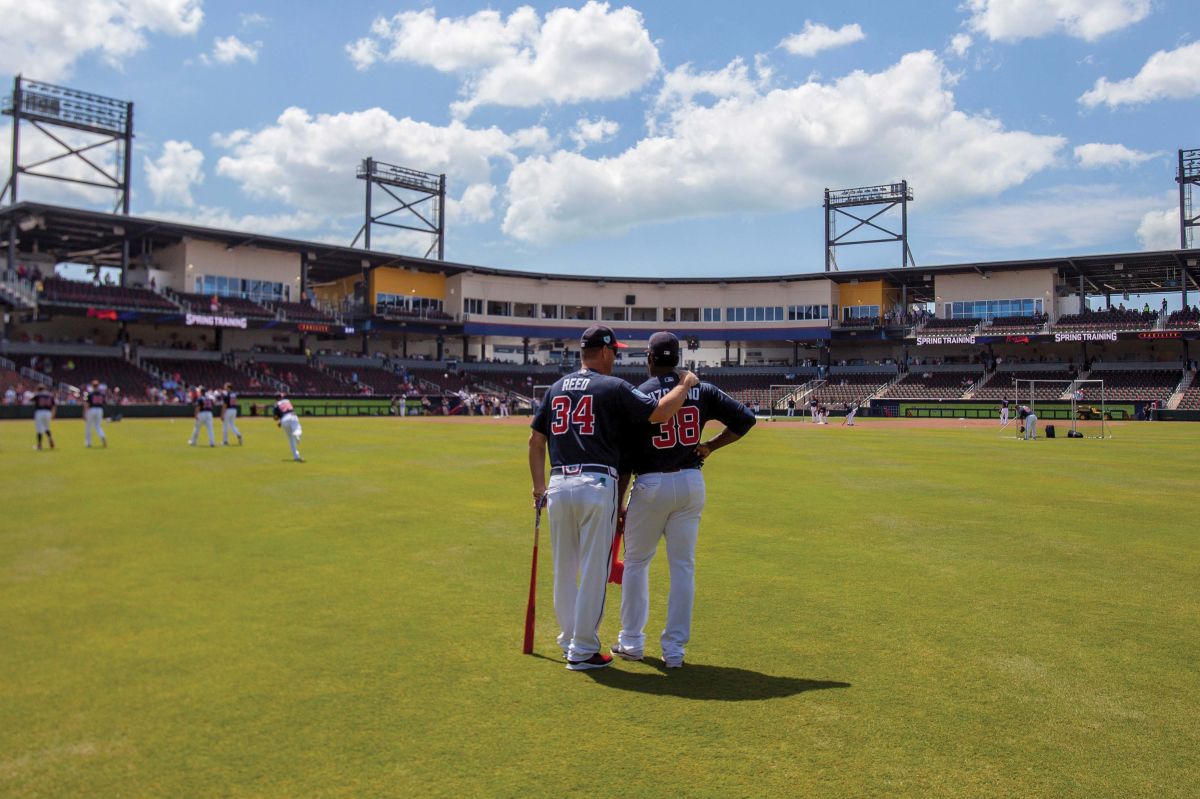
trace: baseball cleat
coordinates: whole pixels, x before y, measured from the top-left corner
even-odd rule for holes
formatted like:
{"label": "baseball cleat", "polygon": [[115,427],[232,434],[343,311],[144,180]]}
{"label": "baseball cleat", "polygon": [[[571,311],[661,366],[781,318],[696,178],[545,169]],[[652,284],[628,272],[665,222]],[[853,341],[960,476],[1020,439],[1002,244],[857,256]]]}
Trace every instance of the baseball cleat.
{"label": "baseball cleat", "polygon": [[626,648],[618,643],[613,645],[610,650],[613,654],[618,656],[627,661],[641,661],[643,658],[643,652],[639,650],[634,650]]}
{"label": "baseball cleat", "polygon": [[575,661],[569,660],[566,667],[569,670],[579,671],[603,668],[612,664],[612,656],[596,653],[584,660]]}
{"label": "baseball cleat", "polygon": [[664,659],[664,664],[666,669],[681,669],[684,665],[684,659],[681,657],[677,658],[668,658]]}

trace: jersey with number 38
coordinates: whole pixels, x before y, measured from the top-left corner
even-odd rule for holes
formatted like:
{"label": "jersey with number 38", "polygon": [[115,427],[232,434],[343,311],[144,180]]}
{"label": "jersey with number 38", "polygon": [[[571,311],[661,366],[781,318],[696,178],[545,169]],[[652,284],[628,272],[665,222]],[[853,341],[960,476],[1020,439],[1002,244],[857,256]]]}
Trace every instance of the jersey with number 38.
{"label": "jersey with number 38", "polygon": [[657,406],[657,401],[643,393],[624,380],[584,368],[559,379],[546,394],[530,426],[547,437],[551,466],[595,464],[618,468],[621,459],[620,444],[626,440],[633,428],[646,422]]}
{"label": "jersey with number 38", "polygon": [[[703,427],[708,421],[717,420],[738,435],[745,435],[755,423],[755,416],[749,409],[710,383],[702,382],[690,390],[683,405],[675,416],[661,424],[642,424],[626,445],[620,472],[641,474],[681,469],[700,468],[703,462],[695,452],[695,447],[700,443]],[[648,396],[658,399],[680,383],[676,373],[652,378],[641,385],[640,390]]]}

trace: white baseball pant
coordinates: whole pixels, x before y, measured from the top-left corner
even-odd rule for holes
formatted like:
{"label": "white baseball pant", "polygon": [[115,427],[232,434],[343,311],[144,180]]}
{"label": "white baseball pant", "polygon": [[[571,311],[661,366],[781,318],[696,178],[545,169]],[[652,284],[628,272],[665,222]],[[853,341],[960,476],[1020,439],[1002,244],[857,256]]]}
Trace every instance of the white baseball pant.
{"label": "white baseball pant", "polygon": [[1002,407],[1000,410],[1000,422],[1001,426],[1007,425],[1009,420],[1009,412],[1008,408]]}
{"label": "white baseball pant", "polygon": [[102,428],[103,412],[103,408],[99,407],[88,407],[85,413],[85,446],[90,447],[92,442],[92,433],[93,428],[101,441],[105,441],[105,436]]}
{"label": "white baseball pant", "polygon": [[288,413],[283,416],[280,421],[280,425],[287,436],[294,460],[302,460],[297,446],[302,434],[302,430],[299,418],[293,413]]}
{"label": "white baseball pant", "polygon": [[1036,432],[1037,416],[1031,412],[1026,418],[1025,423],[1025,432],[1024,436],[1026,440],[1036,439]]}
{"label": "white baseball pant", "polygon": [[202,426],[207,430],[210,446],[215,446],[215,439],[213,423],[213,413],[210,411],[202,411],[196,414],[194,428],[188,444],[195,445],[199,436]]}
{"label": "white baseball pant", "polygon": [[854,426],[854,420],[857,412],[857,408],[852,408],[847,414],[846,424],[849,426]]}
{"label": "white baseball pant", "polygon": [[241,435],[236,425],[237,411],[235,408],[227,408],[223,413],[222,417],[223,429],[223,443],[228,444],[230,431],[240,440]]}
{"label": "white baseball pant", "polygon": [[600,651],[599,626],[603,616],[612,542],[615,533],[617,506],[617,479],[615,474],[585,473],[571,475],[552,474],[547,489],[547,507],[551,529],[554,570],[554,609],[560,629],[557,641],[570,660],[585,660]]}
{"label": "white baseball pant", "polygon": [[694,598],[695,553],[701,516],[706,498],[705,482],[699,469],[687,469],[676,472],[639,475],[634,482],[626,517],[624,545],[624,570],[622,583],[621,628],[618,641],[623,648],[639,652],[644,650],[644,631],[649,615],[649,567],[660,539],[665,537],[670,579],[666,625],[660,639],[664,660],[682,659],[690,636]]}
{"label": "white baseball pant", "polygon": [[40,435],[50,433],[50,425],[52,417],[52,411],[45,409],[35,410],[34,417],[36,434]]}

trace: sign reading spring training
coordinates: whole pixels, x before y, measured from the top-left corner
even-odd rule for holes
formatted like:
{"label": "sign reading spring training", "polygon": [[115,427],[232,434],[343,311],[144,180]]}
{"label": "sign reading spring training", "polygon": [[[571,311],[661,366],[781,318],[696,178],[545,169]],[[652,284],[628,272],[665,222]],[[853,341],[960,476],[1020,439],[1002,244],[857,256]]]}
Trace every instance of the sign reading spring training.
{"label": "sign reading spring training", "polygon": [[953,335],[949,334],[943,335],[932,334],[930,335],[917,335],[917,345],[959,344],[976,344],[976,337],[972,334],[965,334]]}
{"label": "sign reading spring training", "polygon": [[234,317],[196,314],[188,313],[186,316],[186,325],[191,326],[221,327],[232,328],[239,328],[243,329],[247,328],[247,319],[243,317]]}
{"label": "sign reading spring training", "polygon": [[1054,338],[1055,342],[1118,341],[1118,334],[1114,331],[1091,331],[1089,332],[1054,332]]}

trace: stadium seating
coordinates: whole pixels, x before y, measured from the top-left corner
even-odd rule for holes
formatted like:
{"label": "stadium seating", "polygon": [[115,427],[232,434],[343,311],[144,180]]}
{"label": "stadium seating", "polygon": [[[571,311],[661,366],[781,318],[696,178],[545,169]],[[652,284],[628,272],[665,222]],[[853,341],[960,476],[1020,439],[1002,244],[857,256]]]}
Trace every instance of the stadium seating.
{"label": "stadium seating", "polygon": [[1187,389],[1178,407],[1179,410],[1200,410],[1200,384],[1194,382],[1192,386]]}
{"label": "stadium seating", "polygon": [[993,319],[990,326],[986,328],[987,332],[995,334],[1030,334],[1039,332],[1048,320],[1048,314],[1039,314],[1041,315],[997,317]]}
{"label": "stadium seating", "polygon": [[172,377],[178,375],[179,380],[187,387],[202,385],[209,388],[223,387],[227,383],[232,383],[234,391],[241,393],[257,390],[248,375],[220,361],[175,360],[167,359],[146,359],[145,363],[159,369],[165,376]]}
{"label": "stadium seating", "polygon": [[44,304],[85,306],[102,308],[161,311],[180,311],[179,307],[154,291],[138,288],[123,288],[55,278],[44,279],[44,289],[39,301]]}
{"label": "stadium seating", "polygon": [[353,390],[355,384],[352,378],[357,374],[359,386],[366,385],[376,394],[398,394],[404,392],[406,388],[402,375],[379,367],[351,366],[337,366],[329,365],[324,368],[335,373]]}
{"label": "stadium seating", "polygon": [[[217,314],[244,317],[252,319],[276,319],[275,313],[269,309],[251,300],[238,297],[219,296]],[[192,293],[177,293],[177,297],[188,304],[193,312],[207,314],[212,312],[212,296]]]}
{"label": "stadium seating", "polygon": [[975,329],[980,323],[981,319],[975,318],[947,319],[935,317],[929,319],[923,327],[921,331],[941,334],[968,333]]}
{"label": "stadium seating", "polygon": [[880,321],[878,317],[854,317],[844,319],[839,322],[840,328],[871,328],[879,325]]}
{"label": "stadium seating", "polygon": [[895,373],[860,373],[856,374],[834,375],[813,393],[818,400],[834,407],[841,404],[861,402],[874,393],[895,377]]}
{"label": "stadium seating", "polygon": [[309,304],[292,302],[278,302],[275,307],[282,311],[288,320],[302,322],[312,322],[333,324],[336,320]]}
{"label": "stadium seating", "polygon": [[[1027,380],[1052,381],[1054,382],[1035,385],[1035,399],[1059,399],[1076,378],[1075,374],[1064,369],[1057,370],[1037,370],[1016,372],[1008,371],[998,371],[991,375],[972,395],[972,399],[992,399],[996,400],[1007,398],[1014,401],[1018,399],[1013,384],[1014,379]],[[1025,402],[1029,399],[1027,386],[1021,392],[1020,400]]]}
{"label": "stadium seating", "polygon": [[1115,307],[1098,311],[1089,309],[1077,314],[1062,315],[1054,326],[1055,331],[1068,332],[1117,330],[1148,330],[1154,327],[1158,314],[1154,311],[1145,312],[1133,309],[1123,309]]}
{"label": "stadium seating", "polygon": [[1193,307],[1173,312],[1172,312],[1168,318],[1166,325],[1168,329],[1191,329],[1200,328],[1200,308]]}
{"label": "stadium seating", "polygon": [[[1168,370],[1107,370],[1095,369],[1089,374],[1088,379],[1103,379],[1106,401],[1149,401],[1156,400],[1164,402],[1169,398],[1180,381],[1182,374],[1181,370],[1177,368]],[[1085,391],[1092,392],[1085,397],[1090,401],[1098,400],[1097,390],[1085,385]]]}
{"label": "stadium seating", "polygon": [[920,372],[919,366],[897,383],[889,388],[882,394],[880,398],[901,399],[951,399],[960,398],[980,375],[976,372],[938,372],[934,373]]}
{"label": "stadium seating", "polygon": [[409,373],[419,380],[423,380],[437,385],[444,391],[458,392],[459,391],[472,391],[472,384],[470,376],[465,373],[435,368],[408,368]]}
{"label": "stadium seating", "polygon": [[269,374],[287,385],[290,393],[296,395],[338,395],[359,393],[356,388],[338,374],[330,374],[306,364],[281,363],[272,365]]}
{"label": "stadium seating", "polygon": [[[120,389],[121,393],[131,401],[143,401],[147,395],[147,390],[156,384],[154,378],[130,362],[117,358],[85,356],[61,356],[52,359],[52,370],[46,371],[44,360],[39,366],[39,371],[48,374],[58,383],[64,383],[80,388],[87,386],[93,378],[109,387],[110,394],[115,389]],[[30,366],[26,358],[21,366]]]}

